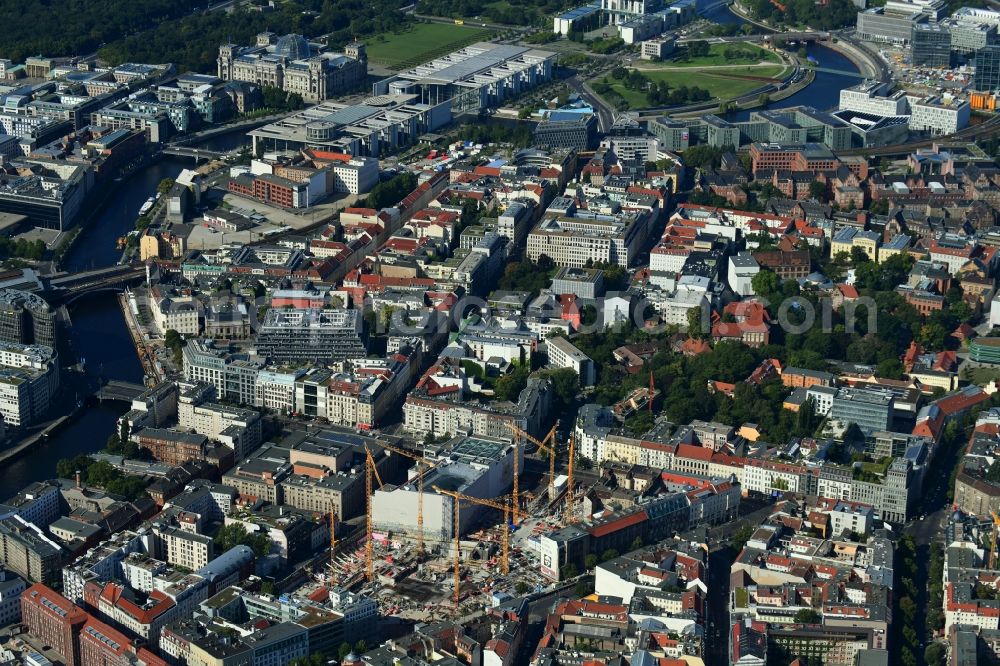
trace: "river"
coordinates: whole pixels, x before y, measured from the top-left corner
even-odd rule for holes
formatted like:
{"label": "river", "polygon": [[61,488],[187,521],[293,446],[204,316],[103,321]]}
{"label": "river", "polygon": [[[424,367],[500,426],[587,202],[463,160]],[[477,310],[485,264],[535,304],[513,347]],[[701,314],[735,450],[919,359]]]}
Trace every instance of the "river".
{"label": "river", "polygon": [[[86,372],[90,377],[142,384],[143,372],[124,322],[116,297],[112,294],[97,294],[92,297],[80,299],[72,307],[68,345],[76,357],[84,359]],[[76,271],[113,265],[120,259],[121,253],[116,247],[116,239],[132,229],[141,204],[155,192],[159,182],[165,178],[175,178],[183,169],[192,167],[192,161],[168,158],[152,164],[134,174],[121,184],[100,215],[87,226],[64,262],[65,270]],[[32,482],[55,477],[55,465],[59,459],[99,451],[113,432],[118,418],[129,406],[123,403],[110,402],[87,406],[76,419],[29,452],[12,461],[0,471],[0,486],[5,498]],[[247,136],[238,132],[209,140],[199,145],[212,150],[226,151],[243,144]]]}
{"label": "river", "polygon": [[[816,72],[812,83],[800,91],[782,100],[769,104],[767,108],[774,109],[808,105],[822,111],[833,109],[839,104],[839,94],[841,89],[860,83],[859,78],[826,72]],[[814,43],[807,46],[807,54],[815,59],[821,67],[843,71],[860,72],[859,68],[847,58],[838,52],[820,43]],[[722,24],[747,24],[746,20],[732,12],[727,5],[721,3],[702,15],[711,21]],[[740,111],[724,116],[729,120],[743,121],[749,118],[750,111]]]}

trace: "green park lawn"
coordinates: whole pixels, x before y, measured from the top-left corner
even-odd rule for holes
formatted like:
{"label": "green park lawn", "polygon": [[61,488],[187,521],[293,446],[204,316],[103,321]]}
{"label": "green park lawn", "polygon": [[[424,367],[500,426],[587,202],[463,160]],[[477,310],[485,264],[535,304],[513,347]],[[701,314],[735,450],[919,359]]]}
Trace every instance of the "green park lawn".
{"label": "green park lawn", "polygon": [[[705,88],[714,99],[731,99],[739,97],[768,83],[764,79],[772,79],[780,77],[785,68],[781,65],[769,65],[758,67],[733,67],[698,71],[695,76],[693,72],[682,70],[666,70],[642,69],[642,73],[652,82],[666,81],[672,89],[682,86]],[[640,109],[649,106],[645,91],[627,89],[622,83],[609,78],[608,80],[615,92],[622,96],[632,109]]]}
{"label": "green park lawn", "polygon": [[399,33],[389,33],[377,36],[366,41],[366,48],[370,62],[394,69],[404,69],[412,67],[472,43],[489,39],[491,30],[477,27],[443,24],[421,23]]}
{"label": "green park lawn", "polygon": [[[739,65],[752,64],[763,61],[779,63],[780,59],[777,54],[749,42],[711,44],[709,55],[687,59],[683,59],[687,50],[683,45],[672,57],[664,62],[672,66],[685,67],[697,67],[723,65]],[[725,52],[728,47],[740,51],[752,52],[754,57],[740,57],[732,59],[726,59]]]}

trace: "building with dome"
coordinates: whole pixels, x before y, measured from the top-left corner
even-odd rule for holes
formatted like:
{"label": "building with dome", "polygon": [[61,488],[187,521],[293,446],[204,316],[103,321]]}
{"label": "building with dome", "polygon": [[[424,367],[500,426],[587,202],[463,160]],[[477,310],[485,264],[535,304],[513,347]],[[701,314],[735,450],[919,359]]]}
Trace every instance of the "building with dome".
{"label": "building with dome", "polygon": [[363,43],[353,43],[346,46],[343,53],[325,51],[322,45],[309,42],[303,35],[291,34],[279,37],[270,31],[258,35],[254,46],[224,45],[220,47],[217,63],[219,78],[228,81],[238,81],[279,88],[289,93],[298,93],[307,103],[316,103],[358,88],[365,83],[367,72],[367,57]]}

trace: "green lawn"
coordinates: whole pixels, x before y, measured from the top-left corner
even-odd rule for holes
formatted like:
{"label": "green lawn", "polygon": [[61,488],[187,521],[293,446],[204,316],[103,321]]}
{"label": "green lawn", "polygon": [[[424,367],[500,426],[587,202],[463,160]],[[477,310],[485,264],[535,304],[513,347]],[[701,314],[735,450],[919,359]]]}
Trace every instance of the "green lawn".
{"label": "green lawn", "polygon": [[404,69],[412,67],[472,43],[489,39],[492,33],[489,29],[467,26],[423,23],[413,25],[411,29],[398,33],[389,33],[366,40],[366,48],[370,62],[394,69]]}
{"label": "green lawn", "polygon": [[[694,67],[718,65],[731,65],[752,64],[763,61],[779,63],[780,59],[777,54],[749,42],[738,42],[735,43],[711,44],[709,55],[686,60],[676,59],[684,56],[687,48],[681,47],[674,56],[664,62],[673,66]],[[729,60],[724,56],[727,48],[754,53],[752,57],[740,57]]]}
{"label": "green lawn", "polygon": [[964,369],[962,373],[963,377],[968,379],[971,383],[983,386],[994,380],[1000,379],[1000,368],[985,366],[986,367],[968,368]]}
{"label": "green lawn", "polygon": [[[705,88],[713,98],[724,99],[736,98],[764,85],[771,79],[779,78],[785,68],[781,65],[770,65],[759,67],[735,67],[705,70],[701,70],[696,73],[682,70],[657,70],[643,69],[642,73],[650,80],[655,82],[666,81],[673,89],[682,86]],[[609,78],[608,80],[615,92],[622,96],[633,110],[649,106],[645,92],[626,88],[619,82]]]}

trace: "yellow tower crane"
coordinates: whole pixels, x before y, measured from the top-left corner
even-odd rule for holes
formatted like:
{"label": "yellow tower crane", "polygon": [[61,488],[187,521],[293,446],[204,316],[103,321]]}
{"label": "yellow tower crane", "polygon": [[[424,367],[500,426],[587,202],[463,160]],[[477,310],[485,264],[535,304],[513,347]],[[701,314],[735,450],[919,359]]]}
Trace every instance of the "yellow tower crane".
{"label": "yellow tower crane", "polygon": [[549,491],[550,501],[554,499],[555,495],[555,463],[557,452],[557,445],[555,441],[555,436],[559,423],[557,420],[556,422],[545,437],[541,440],[539,440],[523,430],[509,423],[504,423],[516,436],[520,436],[537,445],[539,449],[547,452],[549,456],[549,472],[550,480]]}
{"label": "yellow tower crane", "polygon": [[573,475],[575,455],[575,441],[574,436],[571,432],[569,440],[567,483],[566,498],[566,521],[571,522],[575,519],[574,510],[574,479]]}
{"label": "yellow tower crane", "polygon": [[366,471],[365,480],[367,509],[366,536],[365,548],[366,550],[366,574],[369,582],[374,581],[373,540],[373,530],[372,507],[373,489],[372,485],[373,475],[378,482],[380,489],[383,484],[376,466],[375,461],[370,450],[366,443],[365,447],[366,457]]}
{"label": "yellow tower crane", "polygon": [[519,438],[523,432],[521,429],[505,421],[504,424],[513,434],[512,441],[514,448],[513,475],[512,494],[511,494],[513,503],[516,508],[520,508],[519,500],[520,448],[520,443]]}
{"label": "yellow tower crane", "polygon": [[[424,499],[424,477],[427,471],[434,466],[426,459],[422,456],[416,453],[380,442],[379,446],[409,458],[415,460],[417,464],[417,479],[418,493],[417,516],[417,531],[418,551],[420,558],[425,555],[423,503]],[[421,465],[425,466],[421,470]]]}
{"label": "yellow tower crane", "polygon": [[460,503],[464,501],[501,510],[503,514],[501,571],[505,574],[509,573],[509,536],[511,515],[516,520],[518,516],[525,517],[524,513],[514,506],[510,497],[502,497],[491,500],[478,498],[466,495],[456,491],[445,490],[437,486],[433,486],[434,491],[453,498],[453,528],[454,540],[453,549],[454,589],[453,597],[455,605],[459,604],[460,585]]}

